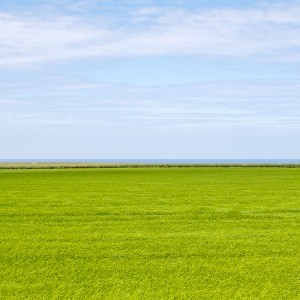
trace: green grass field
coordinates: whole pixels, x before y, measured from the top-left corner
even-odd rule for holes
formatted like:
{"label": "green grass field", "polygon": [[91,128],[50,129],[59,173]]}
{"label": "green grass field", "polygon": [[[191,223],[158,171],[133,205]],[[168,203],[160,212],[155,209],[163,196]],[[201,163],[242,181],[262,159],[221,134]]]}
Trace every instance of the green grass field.
{"label": "green grass field", "polygon": [[300,299],[300,168],[213,168],[145,168],[22,170],[0,170],[0,299]]}

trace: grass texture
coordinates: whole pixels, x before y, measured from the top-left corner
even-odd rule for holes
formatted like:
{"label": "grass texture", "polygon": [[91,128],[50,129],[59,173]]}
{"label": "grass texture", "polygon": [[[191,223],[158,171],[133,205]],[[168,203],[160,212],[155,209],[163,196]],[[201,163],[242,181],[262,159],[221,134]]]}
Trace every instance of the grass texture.
{"label": "grass texture", "polygon": [[229,168],[153,168],[54,169],[30,170],[0,170],[0,299],[300,299],[300,168],[245,168],[241,167]]}

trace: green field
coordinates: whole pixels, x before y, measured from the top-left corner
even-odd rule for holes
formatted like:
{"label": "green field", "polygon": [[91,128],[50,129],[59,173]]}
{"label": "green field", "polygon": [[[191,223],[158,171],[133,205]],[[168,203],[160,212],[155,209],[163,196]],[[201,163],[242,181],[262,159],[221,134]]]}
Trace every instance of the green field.
{"label": "green field", "polygon": [[300,299],[300,168],[245,168],[239,167],[211,168],[127,168],[27,170],[0,170],[0,299]]}

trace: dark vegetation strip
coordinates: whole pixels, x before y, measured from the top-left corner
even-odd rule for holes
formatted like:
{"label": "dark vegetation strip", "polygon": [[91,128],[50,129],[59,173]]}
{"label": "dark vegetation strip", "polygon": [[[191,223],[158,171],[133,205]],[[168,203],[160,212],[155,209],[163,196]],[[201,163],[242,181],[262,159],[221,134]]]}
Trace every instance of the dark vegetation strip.
{"label": "dark vegetation strip", "polygon": [[257,168],[261,167],[282,168],[300,168],[300,164],[141,164],[111,163],[56,163],[29,163],[0,163],[0,169],[57,169],[80,168],[153,168],[157,167],[168,168],[183,168],[181,167],[190,168],[200,167],[205,168],[210,167],[214,168],[218,167],[220,168],[235,167],[248,167]]}

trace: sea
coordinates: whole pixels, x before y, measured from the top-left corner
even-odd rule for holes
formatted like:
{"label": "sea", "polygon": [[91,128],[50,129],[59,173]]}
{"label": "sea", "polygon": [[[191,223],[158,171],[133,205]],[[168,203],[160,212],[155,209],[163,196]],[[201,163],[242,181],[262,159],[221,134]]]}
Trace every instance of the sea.
{"label": "sea", "polygon": [[47,163],[56,162],[79,163],[114,163],[137,164],[300,164],[300,159],[115,159],[117,158],[111,159],[63,159],[65,158],[57,159],[50,159],[44,158],[34,159],[36,158],[25,159],[19,158],[21,159],[0,159],[0,162],[23,162],[36,163],[40,162]]}

